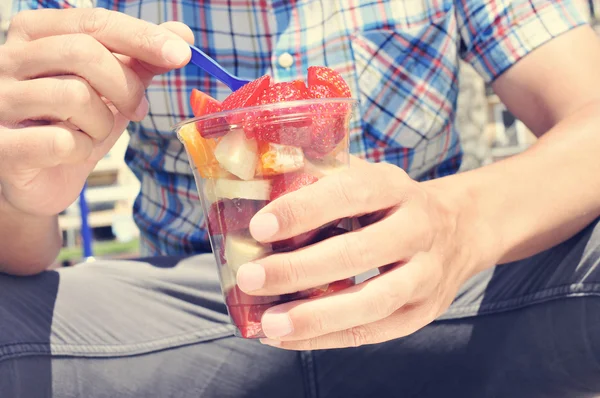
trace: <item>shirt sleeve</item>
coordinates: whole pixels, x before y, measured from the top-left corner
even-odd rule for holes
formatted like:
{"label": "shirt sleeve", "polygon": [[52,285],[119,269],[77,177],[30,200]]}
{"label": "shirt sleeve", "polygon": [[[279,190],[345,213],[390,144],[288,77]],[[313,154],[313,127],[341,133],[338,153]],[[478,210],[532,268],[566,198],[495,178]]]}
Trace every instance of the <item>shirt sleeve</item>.
{"label": "shirt sleeve", "polygon": [[458,28],[461,36],[461,55],[464,60],[472,65],[487,82],[491,82],[529,53],[550,40],[578,26],[586,24],[587,20],[580,13],[573,0],[458,0],[457,5]]}

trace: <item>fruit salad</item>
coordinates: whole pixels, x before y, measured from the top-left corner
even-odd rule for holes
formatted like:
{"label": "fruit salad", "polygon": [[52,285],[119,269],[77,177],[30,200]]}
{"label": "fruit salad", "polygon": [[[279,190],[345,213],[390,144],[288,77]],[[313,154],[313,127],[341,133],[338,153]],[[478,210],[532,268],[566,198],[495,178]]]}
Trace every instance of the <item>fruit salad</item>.
{"label": "fruit salad", "polygon": [[337,291],[354,284],[354,279],[338,281],[304,291],[280,296],[252,296],[244,293],[236,286],[236,274],[241,265],[261,258],[271,253],[295,250],[347,232],[351,224],[346,220],[339,220],[292,238],[269,244],[262,244],[253,239],[249,231],[249,223],[253,216],[268,203],[313,183],[330,174],[343,170],[348,165],[348,126],[355,102],[346,83],[336,71],[323,67],[310,67],[306,82],[300,80],[276,83],[267,75],[247,84],[227,97],[222,103],[200,91],[193,90],[190,101],[195,118],[179,124],[176,128],[178,136],[184,145],[197,182],[212,247],[219,266],[221,284],[230,316],[241,337],[248,338],[264,337],[261,327],[261,317],[269,307],[292,300],[317,297]]}

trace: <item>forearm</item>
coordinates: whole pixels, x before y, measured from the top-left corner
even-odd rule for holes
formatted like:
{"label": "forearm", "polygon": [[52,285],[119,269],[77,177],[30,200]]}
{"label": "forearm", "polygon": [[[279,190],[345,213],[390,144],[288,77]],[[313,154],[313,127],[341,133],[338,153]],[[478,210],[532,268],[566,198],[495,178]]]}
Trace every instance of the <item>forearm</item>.
{"label": "forearm", "polygon": [[61,246],[61,238],[58,226],[57,216],[33,216],[22,213],[13,208],[3,200],[0,192],[0,272],[18,275],[29,275],[41,272],[49,266],[55,259]]}
{"label": "forearm", "polygon": [[567,239],[582,229],[600,215],[600,103],[587,106],[566,118],[549,131],[534,145],[524,153],[483,168],[431,182],[461,201],[464,215],[462,220],[472,226],[462,226],[471,230],[475,244],[490,252],[484,254],[483,266],[490,266],[492,262],[504,263],[527,257],[551,247]]}

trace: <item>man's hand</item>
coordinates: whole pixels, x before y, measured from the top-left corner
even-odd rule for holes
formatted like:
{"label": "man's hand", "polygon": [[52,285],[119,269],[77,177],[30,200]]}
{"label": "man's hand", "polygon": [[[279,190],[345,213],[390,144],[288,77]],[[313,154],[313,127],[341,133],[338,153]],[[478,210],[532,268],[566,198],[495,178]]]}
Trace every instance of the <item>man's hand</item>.
{"label": "man's hand", "polygon": [[186,41],[193,42],[193,34],[184,24],[168,23],[158,26],[115,12],[100,9],[29,10],[16,15],[11,23],[6,44],[0,47],[0,199],[24,214],[46,216],[58,214],[76,199],[88,175],[99,161],[112,147],[130,120],[138,121],[144,118],[149,108],[143,93],[154,75],[185,65],[192,54]]}
{"label": "man's hand", "polygon": [[479,169],[423,183],[412,182],[400,169],[387,165],[354,164],[347,173],[326,178],[276,200],[256,215],[250,227],[256,240],[273,241],[296,235],[342,217],[362,216],[364,228],[291,253],[276,254],[240,268],[238,278],[239,287],[251,294],[270,294],[287,293],[355,275],[383,265],[383,273],[362,284],[321,298],[286,304],[270,309],[263,317],[263,330],[270,339],[265,343],[291,349],[333,348],[380,342],[407,335],[426,325],[449,306],[463,282],[471,275],[495,264],[518,260],[552,247],[577,233],[600,215],[600,175],[598,156],[600,144],[600,41],[589,27],[581,27],[556,38],[533,52],[497,79],[494,88],[509,108],[541,138],[524,153]]}
{"label": "man's hand", "polygon": [[311,185],[277,199],[259,212],[250,223],[251,234],[259,241],[270,242],[289,238],[342,218],[357,217],[361,225],[359,229],[293,252],[276,254],[241,267],[237,275],[239,287],[251,295],[273,295],[291,293],[354,276],[379,267],[380,274],[360,284],[324,297],[280,305],[266,312],[262,319],[263,330],[270,339],[264,342],[285,348],[301,350],[344,347],[381,342],[407,335],[430,323],[449,306],[462,283],[485,261],[493,264],[496,259],[482,259],[480,240],[466,225],[468,218],[464,205],[433,186],[412,181],[399,167],[387,164],[372,164],[355,159],[347,171],[326,177]]}

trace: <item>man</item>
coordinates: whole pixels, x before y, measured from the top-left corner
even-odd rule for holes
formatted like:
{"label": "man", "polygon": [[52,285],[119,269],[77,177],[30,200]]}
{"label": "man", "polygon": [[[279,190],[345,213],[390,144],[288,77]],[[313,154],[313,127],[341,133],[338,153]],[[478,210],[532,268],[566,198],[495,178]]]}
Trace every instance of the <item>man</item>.
{"label": "man", "polygon": [[[281,397],[580,397],[599,394],[600,318],[600,228],[594,220],[600,215],[600,75],[600,43],[569,0],[461,1],[352,0],[258,1],[97,0],[101,9],[37,10],[20,13],[13,19],[6,44],[0,48],[0,184],[0,263],[5,274],[0,279],[0,389],[3,397]],[[191,115],[186,99],[192,87],[222,99],[228,90],[192,67],[181,69],[191,57],[185,41],[194,42],[236,75],[252,80],[268,72],[278,81],[302,77],[308,65],[328,65],[341,73],[362,105],[352,128],[351,149],[357,157],[347,172],[327,178],[270,204],[251,221],[251,233],[265,243],[290,237],[341,217],[360,216],[363,228],[296,252],[271,256],[240,268],[237,277],[240,288],[250,294],[280,294],[379,269],[381,275],[331,296],[279,306],[263,316],[264,344],[233,338],[222,303],[211,253],[179,260],[209,250],[188,162],[170,126]],[[128,262],[101,261],[55,272],[43,272],[60,248],[55,216],[75,199],[87,175],[131,120],[135,122],[126,159],[143,184],[134,209],[148,259]],[[490,83],[509,109],[541,139],[526,153],[478,170],[456,174],[462,153],[453,124],[457,90],[457,61],[462,56]],[[16,10],[74,6],[67,2],[17,0]]]}

